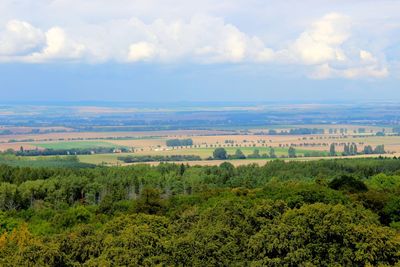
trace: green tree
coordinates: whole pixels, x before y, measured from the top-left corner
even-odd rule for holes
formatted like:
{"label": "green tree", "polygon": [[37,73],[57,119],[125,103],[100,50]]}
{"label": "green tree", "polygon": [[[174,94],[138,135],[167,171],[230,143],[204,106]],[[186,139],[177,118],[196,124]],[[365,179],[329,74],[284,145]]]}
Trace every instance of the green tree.
{"label": "green tree", "polygon": [[374,152],[373,150],[374,154],[385,154],[385,152],[384,145],[377,145],[374,150]]}
{"label": "green tree", "polygon": [[289,146],[288,153],[289,158],[295,158],[296,156],[296,151],[294,147],[293,149],[292,145],[290,148]]}
{"label": "green tree", "polygon": [[161,193],[159,189],[152,188],[150,187],[145,187],[147,188],[143,188],[142,192],[141,192],[139,201],[137,202],[136,211],[139,212],[151,214],[159,214],[163,212],[164,210],[164,204],[161,198]]}
{"label": "green tree", "polygon": [[79,206],[70,208],[64,213],[60,213],[55,216],[53,220],[53,224],[61,228],[69,228],[77,224],[83,223],[87,223],[90,221],[92,214],[83,206],[79,205]]}
{"label": "green tree", "polygon": [[350,155],[351,153],[350,152],[350,148],[348,144],[344,144],[344,148],[343,155],[346,156]]}
{"label": "green tree", "polygon": [[383,173],[378,173],[380,174],[375,175],[367,181],[369,187],[375,189],[375,190],[384,191],[386,192],[392,190],[399,190],[400,188],[400,175],[387,175]]}
{"label": "green tree", "polygon": [[269,157],[271,158],[275,158],[278,156],[276,156],[274,148],[271,147],[269,151]]}
{"label": "green tree", "polygon": [[374,152],[371,146],[369,145],[368,145],[364,147],[364,149],[363,153],[366,154],[373,154]]}
{"label": "green tree", "polygon": [[239,149],[238,148],[235,152],[234,158],[237,159],[245,159],[246,157],[243,152]]}
{"label": "green tree", "polygon": [[336,156],[335,145],[334,143],[331,143],[329,153],[330,156]]}
{"label": "green tree", "polygon": [[364,182],[353,177],[348,175],[342,175],[341,177],[333,179],[329,184],[329,187],[336,190],[343,190],[351,193],[368,191],[368,189]]}
{"label": "green tree", "polygon": [[213,157],[214,159],[223,160],[227,159],[227,151],[223,148],[216,148],[213,153]]}
{"label": "green tree", "polygon": [[351,151],[352,155],[356,155],[358,153],[357,148],[357,146],[354,142],[351,146]]}
{"label": "green tree", "polygon": [[260,158],[261,157],[258,149],[255,149],[252,154],[248,155],[249,158]]}

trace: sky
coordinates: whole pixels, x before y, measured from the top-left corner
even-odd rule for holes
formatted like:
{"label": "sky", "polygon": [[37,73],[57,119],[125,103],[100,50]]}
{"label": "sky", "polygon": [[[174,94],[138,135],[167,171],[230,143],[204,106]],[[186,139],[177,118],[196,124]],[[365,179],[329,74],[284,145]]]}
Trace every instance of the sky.
{"label": "sky", "polygon": [[367,100],[400,101],[400,1],[377,0],[305,0],[301,1],[237,0],[204,1],[152,0],[35,0],[0,0],[0,102],[15,101],[145,101],[149,102],[176,101],[298,101],[302,102]]}

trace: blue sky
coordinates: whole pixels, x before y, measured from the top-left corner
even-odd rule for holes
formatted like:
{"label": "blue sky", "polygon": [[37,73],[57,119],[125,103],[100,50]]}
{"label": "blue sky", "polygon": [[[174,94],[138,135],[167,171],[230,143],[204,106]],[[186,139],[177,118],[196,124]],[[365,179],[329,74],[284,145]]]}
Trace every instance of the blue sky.
{"label": "blue sky", "polygon": [[141,0],[135,1],[81,0],[1,0],[0,5],[0,90],[3,102],[19,100],[28,101],[81,101],[85,100],[112,101],[298,101],[304,102],[346,100],[400,100],[398,89],[400,73],[400,1],[377,1],[343,0],[327,1],[286,1],[228,0],[214,1]]}

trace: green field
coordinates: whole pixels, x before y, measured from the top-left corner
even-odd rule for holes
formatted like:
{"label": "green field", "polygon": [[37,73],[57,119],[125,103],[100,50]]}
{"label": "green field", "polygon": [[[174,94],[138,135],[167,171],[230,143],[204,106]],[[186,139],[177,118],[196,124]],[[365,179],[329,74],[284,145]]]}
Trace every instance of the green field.
{"label": "green field", "polygon": [[47,149],[53,149],[57,150],[58,149],[62,150],[67,149],[82,149],[101,148],[99,147],[106,148],[111,148],[120,147],[116,145],[109,142],[101,141],[67,141],[65,142],[60,142],[42,143],[36,144],[38,143],[32,143],[31,145]]}

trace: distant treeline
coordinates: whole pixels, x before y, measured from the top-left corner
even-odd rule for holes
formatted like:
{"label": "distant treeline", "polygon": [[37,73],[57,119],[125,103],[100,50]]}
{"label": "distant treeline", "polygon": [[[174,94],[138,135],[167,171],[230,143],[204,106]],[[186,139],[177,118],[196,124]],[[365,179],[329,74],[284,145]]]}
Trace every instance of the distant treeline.
{"label": "distant treeline", "polygon": [[194,155],[179,155],[163,156],[159,155],[151,156],[134,156],[128,155],[130,156],[121,156],[117,159],[126,163],[145,162],[162,162],[181,161],[196,161],[201,160],[201,157]]}
{"label": "distant treeline", "polygon": [[271,129],[267,132],[260,132],[254,134],[256,135],[301,135],[320,134],[324,134],[324,129],[312,128],[293,128],[295,129],[276,131],[278,130],[272,129]]}
{"label": "distant treeline", "polygon": [[166,141],[166,145],[169,146],[173,147],[178,146],[192,146],[193,144],[193,140],[191,139],[170,139]]}
{"label": "distant treeline", "polygon": [[59,156],[66,155],[80,155],[99,154],[103,154],[112,153],[117,149],[121,151],[119,152],[128,152],[128,149],[123,147],[119,148],[102,147],[99,147],[95,148],[87,148],[65,149],[50,149],[38,150],[40,149],[32,150],[25,150],[22,148],[18,151],[12,151],[8,150],[7,153],[12,153],[16,155],[17,156],[46,156],[61,155]]}
{"label": "distant treeline", "polygon": [[[152,139],[161,138],[164,136],[140,136],[136,137],[128,136],[112,136],[110,137],[89,137],[81,138],[83,137],[65,138],[49,138],[37,140],[33,139],[9,139],[7,143],[25,142],[32,142],[39,141],[43,142],[54,141],[81,141],[86,140],[84,141],[91,140],[97,140],[95,141],[102,140],[141,140]],[[4,143],[6,142],[1,142]]]}
{"label": "distant treeline", "polygon": [[8,143],[25,142],[33,142],[36,140],[32,139],[10,139],[9,138]]}
{"label": "distant treeline", "polygon": [[44,129],[33,129],[29,132],[15,132],[8,129],[3,129],[5,130],[0,130],[0,135],[10,135],[27,134],[41,134],[52,133],[56,133],[67,132],[66,130],[62,129],[63,130],[48,129],[42,130]]}
{"label": "distant treeline", "polygon": [[[198,123],[190,124],[186,124],[186,121],[182,126],[182,122],[171,122],[178,125],[163,125],[166,121],[151,121],[141,122],[129,121],[128,124],[137,124],[137,126],[123,126],[115,125],[115,122],[111,121],[105,121],[101,123],[108,126],[100,126],[96,127],[88,126],[76,126],[68,123],[65,126],[73,128],[77,132],[126,132],[145,131],[149,131],[184,130],[204,130],[208,128],[203,125],[207,123],[202,121]],[[86,123],[91,123],[89,122],[83,122]],[[110,127],[115,126],[117,127]]]}

